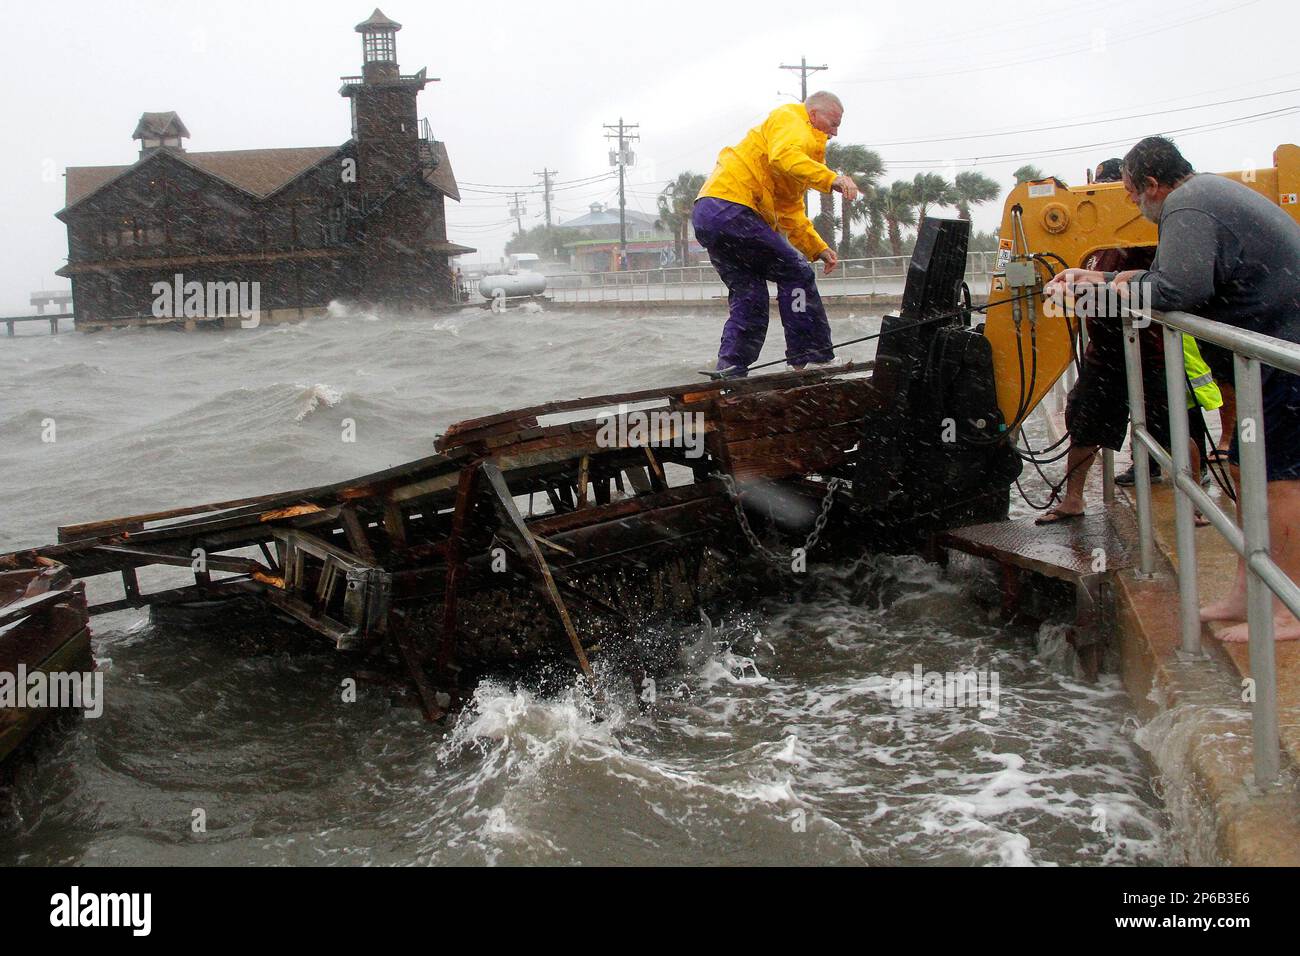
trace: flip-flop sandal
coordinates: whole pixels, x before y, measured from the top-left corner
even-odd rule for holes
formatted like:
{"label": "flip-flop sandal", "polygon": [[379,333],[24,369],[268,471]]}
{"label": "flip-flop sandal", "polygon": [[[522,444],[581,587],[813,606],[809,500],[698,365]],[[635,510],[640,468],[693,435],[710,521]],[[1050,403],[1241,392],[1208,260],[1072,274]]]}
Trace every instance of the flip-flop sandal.
{"label": "flip-flop sandal", "polygon": [[1036,518],[1034,524],[1041,526],[1053,525],[1059,523],[1064,523],[1084,517],[1084,512],[1070,513],[1062,512],[1054,508]]}
{"label": "flip-flop sandal", "polygon": [[1194,527],[1207,527],[1211,525],[1211,522],[1198,510],[1194,512]]}
{"label": "flip-flop sandal", "polygon": [[1229,449],[1214,448],[1208,452],[1208,460],[1225,463],[1229,462]]}

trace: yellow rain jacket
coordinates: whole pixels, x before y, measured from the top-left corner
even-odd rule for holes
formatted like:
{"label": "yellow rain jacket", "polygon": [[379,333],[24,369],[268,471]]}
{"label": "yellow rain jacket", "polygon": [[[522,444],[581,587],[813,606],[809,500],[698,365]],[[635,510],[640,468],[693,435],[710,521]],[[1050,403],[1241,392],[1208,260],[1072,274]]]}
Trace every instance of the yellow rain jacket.
{"label": "yellow rain jacket", "polygon": [[722,150],[715,168],[704,184],[696,199],[711,197],[744,205],[754,210],[775,230],[785,235],[791,244],[811,260],[828,247],[804,212],[804,195],[809,188],[828,193],[837,175],[824,164],[827,135],[813,127],[804,104],[787,104],[772,111],[762,124],[750,130],[739,144]]}

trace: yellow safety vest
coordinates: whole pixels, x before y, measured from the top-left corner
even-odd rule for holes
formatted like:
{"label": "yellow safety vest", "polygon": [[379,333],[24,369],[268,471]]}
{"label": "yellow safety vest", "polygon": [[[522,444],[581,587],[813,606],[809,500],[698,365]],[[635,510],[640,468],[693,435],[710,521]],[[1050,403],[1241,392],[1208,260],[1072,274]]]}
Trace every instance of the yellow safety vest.
{"label": "yellow safety vest", "polygon": [[1200,354],[1197,342],[1190,334],[1182,333],[1185,372],[1192,391],[1186,402],[1189,408],[1199,404],[1203,409],[1210,410],[1217,409],[1223,405],[1222,395],[1209,367]]}

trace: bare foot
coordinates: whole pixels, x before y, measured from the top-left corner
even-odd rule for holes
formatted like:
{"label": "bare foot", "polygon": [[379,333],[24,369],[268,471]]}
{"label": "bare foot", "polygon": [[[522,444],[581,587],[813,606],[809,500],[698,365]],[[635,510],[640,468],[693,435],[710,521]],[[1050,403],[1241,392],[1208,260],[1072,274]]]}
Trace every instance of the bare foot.
{"label": "bare foot", "polygon": [[[1275,642],[1291,640],[1300,640],[1300,624],[1293,615],[1288,614],[1274,618],[1274,636]],[[1225,643],[1246,643],[1249,639],[1248,625],[1243,623],[1224,630],[1219,636],[1219,640]]]}
{"label": "bare foot", "polygon": [[1231,594],[1226,598],[1200,608],[1200,618],[1202,622],[1221,621],[1244,621],[1246,617],[1246,611],[1244,595]]}

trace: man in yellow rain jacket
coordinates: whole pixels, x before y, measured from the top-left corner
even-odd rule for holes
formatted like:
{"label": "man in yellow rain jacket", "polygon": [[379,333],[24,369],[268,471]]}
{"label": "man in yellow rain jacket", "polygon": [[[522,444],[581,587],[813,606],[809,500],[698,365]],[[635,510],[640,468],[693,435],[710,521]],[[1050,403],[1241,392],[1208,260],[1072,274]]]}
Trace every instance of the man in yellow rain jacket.
{"label": "man in yellow rain jacket", "polygon": [[767,331],[769,310],[768,281],[776,282],[788,362],[797,368],[832,361],[833,353],[829,327],[810,261],[823,261],[827,275],[835,268],[837,257],[815,230],[803,209],[806,190],[839,191],[850,201],[858,196],[857,186],[850,177],[836,174],[824,164],[826,141],[837,133],[844,107],[833,94],[818,91],[802,103],[777,107],[737,145],[724,149],[693,205],[694,233],[729,290],[729,317],[723,332],[716,369],[727,375],[744,375],[760,353]]}

